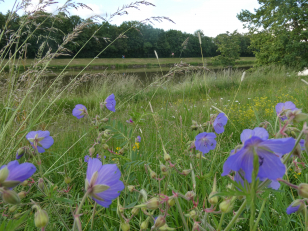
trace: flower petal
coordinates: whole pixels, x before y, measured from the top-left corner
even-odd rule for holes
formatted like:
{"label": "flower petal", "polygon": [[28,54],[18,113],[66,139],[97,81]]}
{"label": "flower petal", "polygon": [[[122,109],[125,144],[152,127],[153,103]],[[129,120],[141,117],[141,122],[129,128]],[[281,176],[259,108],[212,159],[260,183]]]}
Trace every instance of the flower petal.
{"label": "flower petal", "polygon": [[42,145],[44,149],[48,149],[49,148],[53,145],[54,141],[54,139],[50,136],[46,136],[44,139],[39,142],[39,144],[40,144]]}
{"label": "flower petal", "polygon": [[266,140],[261,143],[258,146],[258,148],[267,147],[265,148],[269,149],[276,154],[280,156],[285,154],[291,152],[295,145],[295,139],[293,138],[284,138],[280,139],[274,139]]}

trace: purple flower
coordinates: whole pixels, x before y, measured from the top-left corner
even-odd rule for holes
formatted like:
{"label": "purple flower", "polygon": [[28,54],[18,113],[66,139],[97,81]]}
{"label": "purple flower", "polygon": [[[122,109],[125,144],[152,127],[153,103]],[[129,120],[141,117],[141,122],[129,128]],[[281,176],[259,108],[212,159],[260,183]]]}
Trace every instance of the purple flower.
{"label": "purple flower", "polygon": [[102,165],[102,163],[99,159],[95,158],[89,158],[88,165],[86,177],[86,189],[89,194],[97,203],[106,208],[111,204],[113,199],[117,198],[120,194],[120,192],[124,189],[124,185],[122,181],[120,181],[121,173],[116,164],[110,164]]}
{"label": "purple flower", "polygon": [[303,139],[301,139],[299,143],[302,151],[306,150],[305,149],[305,140]]}
{"label": "purple flower", "polygon": [[288,207],[286,211],[288,215],[289,215],[296,212],[301,210],[305,208],[305,203],[300,200],[297,200],[293,201],[289,207]]}
{"label": "purple flower", "polygon": [[128,123],[133,124],[134,123],[132,119],[130,119],[125,121]]}
{"label": "purple flower", "polygon": [[224,164],[222,176],[229,174],[230,170],[236,171],[237,172],[241,170],[245,173],[245,178],[249,183],[251,182],[253,167],[254,151],[258,155],[259,159],[259,171],[257,176],[261,179],[267,179],[276,181],[278,178],[282,178],[285,172],[285,165],[281,161],[281,156],[289,152],[294,148],[295,142],[293,138],[273,139],[268,139],[268,135],[267,131],[263,128],[256,128],[253,130],[247,129],[243,131],[241,135],[241,139],[244,144],[244,146],[233,155],[229,156]]}
{"label": "purple flower", "polygon": [[224,132],[224,127],[227,123],[228,119],[225,115],[224,113],[219,113],[215,120],[213,124],[214,129],[217,134],[220,134]]}
{"label": "purple flower", "polygon": [[216,146],[216,139],[215,141],[216,135],[213,133],[208,133],[204,132],[199,134],[195,137],[195,144],[196,150],[200,151],[204,154],[209,152],[210,150],[214,150]]}
{"label": "purple flower", "polygon": [[105,104],[108,110],[115,112],[116,101],[115,98],[114,94],[112,94],[108,96],[105,101]]}
{"label": "purple flower", "polygon": [[89,154],[88,156],[87,154],[84,158],[84,162],[88,162],[90,158]]}
{"label": "purple flower", "polygon": [[48,131],[44,131],[38,130],[40,131],[33,131],[29,132],[26,136],[27,139],[34,148],[40,153],[44,153],[46,148],[47,149],[50,148],[53,144],[54,143],[54,139],[50,136],[50,132]]}
{"label": "purple flower", "polygon": [[84,117],[87,113],[87,109],[84,105],[80,104],[77,104],[73,110],[72,113],[73,117],[74,116],[78,119],[80,119]]}
{"label": "purple flower", "polygon": [[[288,101],[284,103],[278,103],[275,108],[276,108],[276,110],[277,116],[281,114],[281,112],[282,114],[284,110],[289,110],[293,111],[294,110],[298,110],[293,102],[289,101]],[[282,120],[286,120],[288,118],[285,115],[281,117]]]}
{"label": "purple flower", "polygon": [[141,137],[140,136],[136,136],[138,137],[136,138],[139,144],[141,141]]}
{"label": "purple flower", "polygon": [[36,167],[31,163],[25,163],[19,164],[17,160],[15,160],[10,162],[6,165],[1,166],[0,169],[0,174],[6,167],[8,171],[8,174],[6,178],[6,179],[0,181],[0,187],[3,187],[12,188],[16,186],[31,177],[36,171]]}

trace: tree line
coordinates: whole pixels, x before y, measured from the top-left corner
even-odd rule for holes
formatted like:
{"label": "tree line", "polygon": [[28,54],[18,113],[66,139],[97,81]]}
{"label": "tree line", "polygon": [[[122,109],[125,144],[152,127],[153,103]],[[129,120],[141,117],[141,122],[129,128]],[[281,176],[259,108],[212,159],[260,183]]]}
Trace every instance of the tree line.
{"label": "tree line", "polygon": [[[5,14],[0,13],[0,30],[6,28],[8,32],[4,34],[4,38],[0,42],[0,50],[4,47],[14,32],[23,27],[18,41],[21,45],[28,37],[25,48],[27,58],[33,58],[37,57],[39,51],[43,49],[43,53],[50,49],[52,51],[56,50],[63,42],[63,38],[69,34],[80,25],[86,23],[79,33],[68,43],[64,45],[70,55],[75,55],[86,42],[91,39],[77,56],[77,58],[92,58],[97,56],[101,50],[107,49],[98,57],[102,58],[121,58],[123,54],[128,58],[142,58],[155,57],[154,50],[158,53],[159,57],[201,57],[201,49],[204,57],[213,57],[221,54],[220,50],[218,49],[220,38],[227,34],[223,34],[219,35],[214,38],[206,36],[200,29],[193,34],[191,34],[176,30],[172,30],[164,31],[163,29],[155,28],[150,24],[145,24],[134,21],[123,22],[120,26],[114,25],[107,22],[99,23],[95,23],[89,19],[85,20],[77,15],[68,15],[62,12],[57,15],[52,15],[45,12],[37,12],[30,23],[24,23],[25,16],[14,15],[14,19],[6,23],[9,17],[10,11]],[[238,43],[240,56],[246,57],[255,55],[248,47],[250,46],[250,35],[246,34],[240,34],[235,31],[233,35]],[[200,47],[199,35],[201,40],[201,48]],[[13,53],[14,46],[10,48]],[[96,35],[91,38],[94,33]]]}

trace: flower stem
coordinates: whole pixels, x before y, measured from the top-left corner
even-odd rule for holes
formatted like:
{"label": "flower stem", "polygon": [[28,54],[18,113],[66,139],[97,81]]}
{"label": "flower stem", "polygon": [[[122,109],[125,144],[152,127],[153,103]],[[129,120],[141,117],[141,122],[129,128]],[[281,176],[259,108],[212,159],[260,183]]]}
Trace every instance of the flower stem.
{"label": "flower stem", "polygon": [[98,203],[94,202],[94,206],[92,215],[91,224],[91,230],[93,230],[94,218],[97,204]]}
{"label": "flower stem", "polygon": [[83,197],[74,215],[74,221],[73,230],[75,230],[76,221],[75,216],[78,216],[85,201],[89,193],[89,191],[86,191],[86,192]]}
{"label": "flower stem", "polygon": [[222,213],[219,224],[217,230],[218,231],[222,230],[221,229],[221,225],[222,227],[223,220],[225,213]]}
{"label": "flower stem", "polygon": [[256,220],[255,224],[253,228],[253,231],[255,231],[257,229],[259,221],[260,221],[261,217],[262,214],[267,200],[265,199],[262,204],[261,208],[258,215],[257,222]]}
{"label": "flower stem", "polygon": [[178,209],[183,223],[185,227],[185,230],[188,231],[189,231],[188,226],[183,215],[183,213],[179,202],[178,197],[175,197],[176,204]]}
{"label": "flower stem", "polygon": [[238,218],[239,216],[245,208],[247,203],[246,199],[245,199],[241,206],[238,210],[235,215],[232,219],[227,226],[224,231],[227,231],[231,229]]}

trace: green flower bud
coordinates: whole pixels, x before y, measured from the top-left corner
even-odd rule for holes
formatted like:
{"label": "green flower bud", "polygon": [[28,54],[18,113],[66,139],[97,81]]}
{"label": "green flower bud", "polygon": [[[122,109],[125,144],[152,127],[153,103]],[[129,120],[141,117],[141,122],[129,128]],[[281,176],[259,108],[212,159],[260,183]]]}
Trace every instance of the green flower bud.
{"label": "green flower bud", "polygon": [[182,173],[182,175],[187,176],[191,171],[191,169],[186,169],[188,170],[183,170]]}
{"label": "green flower bud", "polygon": [[22,199],[26,197],[27,193],[28,192],[22,191],[18,193],[19,198]]}
{"label": "green flower bud", "polygon": [[18,207],[18,205],[14,205],[10,207],[8,211],[11,213],[15,212]]}
{"label": "green flower bud", "polygon": [[95,149],[96,148],[93,147],[89,148],[89,153],[91,157],[95,152]]}
{"label": "green flower bud", "polygon": [[34,222],[36,227],[38,228],[42,228],[46,227],[47,223],[48,225],[49,218],[47,212],[44,210],[39,208],[35,213]]}
{"label": "green flower bud", "polygon": [[8,170],[7,166],[3,168],[0,170],[0,184],[4,182],[7,178],[9,174],[9,170]]}
{"label": "green flower bud", "polygon": [[158,231],[168,231],[175,230],[175,228],[171,228],[166,224],[164,225],[158,229],[160,230]]}
{"label": "green flower bud", "polygon": [[110,149],[109,148],[108,144],[104,143],[102,146],[104,150]]}
{"label": "green flower bud", "polygon": [[20,203],[20,199],[18,195],[15,191],[11,190],[7,190],[3,189],[2,192],[2,198],[5,203],[12,204],[18,204]]}
{"label": "green flower bud", "polygon": [[175,205],[175,200],[176,199],[172,198],[168,200],[168,205],[171,207]]}
{"label": "green flower bud", "polygon": [[213,196],[217,193],[215,192],[211,192],[209,196],[208,201],[211,205],[214,205],[218,203],[218,196]]}
{"label": "green flower bud", "polygon": [[64,181],[66,184],[70,184],[72,181],[73,180],[69,177],[65,177]]}
{"label": "green flower bud", "polygon": [[118,153],[119,155],[123,155],[125,152],[125,148],[121,148],[123,149],[120,149]]}
{"label": "green flower bud", "polygon": [[148,209],[153,210],[157,209],[159,206],[159,199],[156,197],[154,197],[152,198],[145,203],[140,205],[135,206],[136,208],[140,208],[144,207]]}
{"label": "green flower bud", "polygon": [[147,165],[148,169],[150,172],[150,176],[152,179],[156,179],[157,178],[157,174],[148,166],[150,165]]}
{"label": "green flower bud", "polygon": [[135,186],[131,185],[127,186],[127,188],[129,192],[133,192],[135,190]]}
{"label": "green flower bud", "polygon": [[123,206],[120,204],[118,204],[118,209],[119,213],[122,213],[120,214],[124,213],[124,209],[125,210]]}
{"label": "green flower bud", "polygon": [[188,191],[185,195],[186,199],[189,200],[193,200],[193,198],[197,195],[192,191]]}
{"label": "green flower bud", "polygon": [[304,198],[308,198],[308,184],[304,183],[301,183],[298,187],[298,193],[300,196]]}
{"label": "green flower bud", "polygon": [[21,217],[23,214],[24,213],[18,213],[13,215],[13,219],[17,219]]}
{"label": "green flower bud", "polygon": [[140,209],[135,207],[135,208],[132,209],[131,213],[136,216],[137,214],[138,216],[139,212]]}
{"label": "green flower bud", "polygon": [[165,152],[164,155],[164,160],[168,162],[169,161],[171,160],[171,156]]}
{"label": "green flower bud", "polygon": [[26,180],[22,182],[21,185],[25,187],[28,185],[28,180]]}
{"label": "green flower bud", "polygon": [[120,225],[120,226],[122,230],[123,231],[129,231],[130,230],[130,226],[129,223],[125,222],[122,222]]}
{"label": "green flower bud", "polygon": [[165,225],[166,224],[166,220],[164,216],[161,215],[157,217],[155,221],[154,226],[155,228],[159,228]]}
{"label": "green flower bud", "polygon": [[191,210],[188,214],[185,214],[186,217],[189,217],[193,219],[194,221],[197,217],[197,214],[195,210]]}
{"label": "green flower bud", "polygon": [[104,122],[108,122],[109,120],[109,118],[104,118],[100,121]]}
{"label": "green flower bud", "polygon": [[167,175],[168,174],[168,170],[167,166],[166,166],[160,162],[160,168],[163,175]]}
{"label": "green flower bud", "polygon": [[148,228],[149,224],[149,218],[151,217],[147,217],[147,219],[141,223],[140,228],[140,229],[144,230],[142,229],[146,230]]}
{"label": "green flower bud", "polygon": [[231,199],[228,199],[224,201],[219,204],[220,211],[223,213],[228,213],[232,211],[236,197],[232,197]]}
{"label": "green flower bud", "polygon": [[42,179],[41,177],[38,181],[38,185],[39,189],[43,192],[46,192],[47,189],[44,183],[43,177]]}

